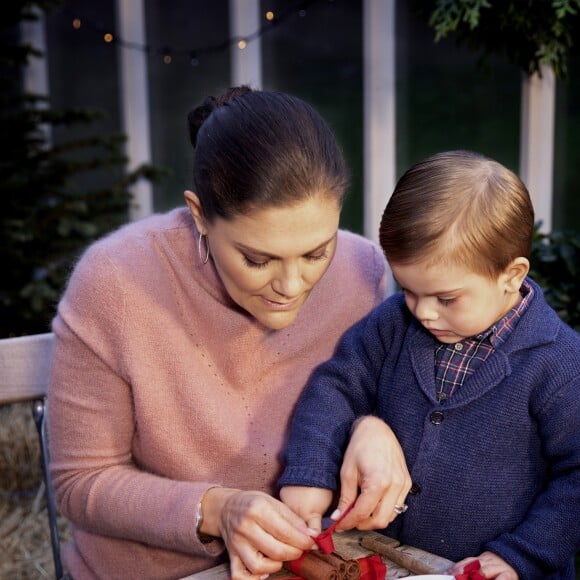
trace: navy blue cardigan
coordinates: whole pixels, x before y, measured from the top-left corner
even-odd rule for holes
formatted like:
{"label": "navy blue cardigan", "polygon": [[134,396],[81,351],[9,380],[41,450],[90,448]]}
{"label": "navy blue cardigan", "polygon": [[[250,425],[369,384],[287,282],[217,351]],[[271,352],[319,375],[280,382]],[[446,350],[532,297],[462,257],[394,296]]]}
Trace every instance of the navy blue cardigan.
{"label": "navy blue cardigan", "polygon": [[446,402],[437,403],[434,374],[434,338],[409,314],[401,294],[392,296],[344,334],[333,358],[316,368],[296,409],[285,455],[286,467],[278,485],[301,485],[336,489],[339,484],[339,470],[353,420],[360,415],[375,414],[389,423],[402,445],[415,488],[407,499],[409,510],[384,530],[387,535],[455,561],[489,550],[499,555],[517,571],[521,579],[574,579],[573,555],[580,549],[580,335],[564,324],[546,302],[538,285],[528,279],[535,289],[535,296],[510,336]]}

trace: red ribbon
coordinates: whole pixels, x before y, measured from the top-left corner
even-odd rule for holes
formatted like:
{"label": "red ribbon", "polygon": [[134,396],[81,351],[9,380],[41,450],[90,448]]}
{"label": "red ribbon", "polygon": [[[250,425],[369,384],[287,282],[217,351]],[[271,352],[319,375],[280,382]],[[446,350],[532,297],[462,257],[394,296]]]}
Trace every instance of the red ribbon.
{"label": "red ribbon", "polygon": [[332,535],[336,527],[341,520],[349,513],[352,508],[354,503],[349,506],[337,521],[332,524],[324,531],[319,534],[314,540],[324,554],[331,554],[334,550],[334,546],[332,538]]}
{"label": "red ribbon", "polygon": [[455,576],[455,580],[485,580],[485,576],[484,576],[478,571],[482,568],[479,560],[474,560],[465,566],[462,573]]}
{"label": "red ribbon", "polygon": [[[305,558],[309,551],[305,551],[299,558],[292,561],[287,562],[289,568],[291,572],[295,574],[296,576],[300,576],[302,564]],[[284,580],[286,579],[281,579]]]}
{"label": "red ribbon", "polygon": [[[384,580],[386,575],[386,567],[379,554],[357,559],[361,572],[359,580]],[[317,536],[314,540],[324,554],[331,554],[334,550],[332,535],[337,525],[349,512],[355,504],[351,504],[344,512],[339,519],[332,524],[324,531]],[[301,557],[291,562],[289,567],[294,574],[300,576],[302,563],[308,551],[305,551]]]}
{"label": "red ribbon", "polygon": [[379,554],[358,559],[361,569],[360,580],[385,580],[387,569]]}

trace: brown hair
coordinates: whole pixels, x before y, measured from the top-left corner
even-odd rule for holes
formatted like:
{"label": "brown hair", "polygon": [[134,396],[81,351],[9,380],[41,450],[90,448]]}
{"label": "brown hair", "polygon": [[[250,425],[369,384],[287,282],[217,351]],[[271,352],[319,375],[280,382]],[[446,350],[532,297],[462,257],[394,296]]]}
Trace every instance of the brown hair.
{"label": "brown hair", "polygon": [[533,236],[534,212],[527,188],[517,175],[496,161],[470,151],[449,151],[432,155],[412,166],[399,180],[382,216],[379,233],[380,243],[389,262],[403,264],[425,261],[435,263],[445,262],[458,264],[480,274],[495,278],[517,257],[529,257]]}
{"label": "brown hair", "polygon": [[256,208],[291,205],[314,195],[326,195],[342,207],[348,183],[348,172],[341,150],[328,124],[311,106],[299,98],[282,93],[253,90],[246,86],[231,88],[218,97],[209,97],[188,116],[189,134],[192,145],[195,149],[193,167],[193,189],[199,198],[206,218],[210,221],[216,216],[228,219]]}

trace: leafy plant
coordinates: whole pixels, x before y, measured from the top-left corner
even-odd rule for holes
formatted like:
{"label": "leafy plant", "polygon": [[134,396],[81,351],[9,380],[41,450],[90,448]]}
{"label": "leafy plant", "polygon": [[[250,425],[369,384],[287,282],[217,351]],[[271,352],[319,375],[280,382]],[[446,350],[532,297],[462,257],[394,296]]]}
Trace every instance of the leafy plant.
{"label": "leafy plant", "polygon": [[94,125],[103,115],[99,112],[80,108],[68,110],[49,109],[45,96],[25,94],[20,86],[22,72],[34,50],[20,41],[17,28],[22,21],[36,19],[33,7],[47,10],[59,3],[55,1],[8,0],[3,6],[3,18],[0,27],[0,195],[2,202],[2,213],[0,217],[0,257],[5,273],[0,291],[0,336],[46,332],[74,261],[87,244],[128,220],[128,209],[131,196],[129,187],[139,179],[159,180],[164,173],[160,168],[144,165],[129,173],[125,173],[126,157],[123,150],[124,135],[98,135],[75,138],[53,145],[47,138],[47,128]]}
{"label": "leafy plant", "polygon": [[548,234],[540,233],[536,227],[531,258],[531,277],[538,282],[543,289],[547,301],[556,311],[562,320],[580,332],[580,233],[574,232],[561,232],[555,231]]}
{"label": "leafy plant", "polygon": [[539,72],[541,65],[552,66],[557,78],[565,78],[567,74],[567,54],[580,30],[580,0],[507,0],[499,2],[488,0],[413,0],[413,10],[416,16],[428,23],[435,33],[435,41],[455,35],[456,42],[475,52],[481,51],[480,65],[485,65],[490,55],[495,54],[505,58],[528,74]]}

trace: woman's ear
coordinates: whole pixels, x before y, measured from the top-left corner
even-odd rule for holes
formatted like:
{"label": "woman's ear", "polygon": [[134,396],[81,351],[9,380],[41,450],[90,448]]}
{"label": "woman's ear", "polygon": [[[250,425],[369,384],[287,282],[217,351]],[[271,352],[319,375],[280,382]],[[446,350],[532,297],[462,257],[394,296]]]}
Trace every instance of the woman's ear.
{"label": "woman's ear", "polygon": [[530,268],[530,264],[528,259],[523,257],[517,257],[508,266],[504,272],[503,276],[504,278],[504,283],[506,292],[513,293],[519,292],[524,280],[528,273]]}
{"label": "woman's ear", "polygon": [[188,207],[191,213],[197,228],[201,235],[205,235],[207,231],[206,222],[204,215],[202,206],[198,196],[193,192],[187,189],[184,193],[185,200]]}

